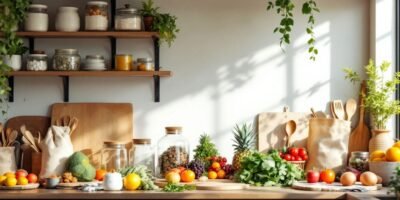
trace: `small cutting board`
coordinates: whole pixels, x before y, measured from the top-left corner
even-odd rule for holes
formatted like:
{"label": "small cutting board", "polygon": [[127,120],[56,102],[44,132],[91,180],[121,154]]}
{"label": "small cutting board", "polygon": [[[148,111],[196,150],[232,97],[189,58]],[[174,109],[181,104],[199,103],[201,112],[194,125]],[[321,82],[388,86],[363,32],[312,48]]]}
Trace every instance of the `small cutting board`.
{"label": "small cutting board", "polygon": [[30,190],[39,188],[39,183],[33,183],[35,184],[22,185],[10,186],[12,187],[6,186],[0,186],[0,190]]}
{"label": "small cutting board", "polygon": [[292,187],[292,188],[300,190],[313,191],[330,191],[334,192],[349,191],[361,190],[370,191],[374,191],[382,189],[382,185],[380,184],[379,184],[375,186],[364,186],[359,182],[352,186],[344,186],[340,183],[335,182],[335,183],[330,184],[322,183],[308,183],[304,181],[299,181],[301,182],[296,182]]}

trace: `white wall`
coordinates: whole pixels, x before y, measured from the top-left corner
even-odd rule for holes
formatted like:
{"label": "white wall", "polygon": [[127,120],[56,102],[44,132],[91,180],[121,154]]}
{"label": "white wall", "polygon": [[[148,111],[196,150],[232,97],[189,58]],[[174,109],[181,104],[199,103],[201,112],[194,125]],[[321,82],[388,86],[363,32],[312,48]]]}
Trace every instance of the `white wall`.
{"label": "white wall", "polygon": [[[279,36],[272,33],[273,27],[279,23],[276,14],[266,13],[266,0],[156,0],[162,11],[170,12],[178,17],[178,25],[181,30],[176,41],[171,48],[161,47],[161,64],[174,72],[173,77],[162,79],[161,103],[153,103],[153,79],[139,78],[70,78],[70,102],[132,102],[135,108],[135,137],[148,137],[155,141],[164,135],[164,127],[168,125],[180,125],[184,127],[184,135],[189,138],[193,148],[197,144],[198,136],[204,132],[209,133],[215,141],[222,154],[230,158],[233,154],[231,145],[232,135],[231,130],[236,123],[252,122],[258,113],[268,111],[281,111],[284,105],[289,105],[292,111],[308,111],[311,106],[318,110],[325,110],[327,102],[333,99],[357,98],[359,86],[355,86],[344,80],[343,67],[352,67],[359,71],[369,58],[369,1],[361,0],[317,0],[322,13],[317,15],[316,29],[319,52],[316,62],[309,61],[306,46],[307,37],[304,30],[306,18],[300,14],[300,1],[298,1],[295,17],[296,24],[292,38],[293,44],[283,53],[279,47]],[[9,117],[20,115],[47,115],[51,104],[62,101],[62,81],[58,78],[27,78],[17,77],[15,81],[15,103],[10,103]],[[109,50],[108,39],[39,39],[36,46],[52,54],[55,48],[72,47],[80,49],[82,57],[90,53],[108,54]],[[120,40],[118,53],[131,53],[138,57],[152,54],[151,42],[144,40]],[[53,15],[56,8],[65,1],[51,1],[50,10]],[[72,0],[69,5],[82,5],[82,1]],[[119,0],[120,6],[129,1]]]}

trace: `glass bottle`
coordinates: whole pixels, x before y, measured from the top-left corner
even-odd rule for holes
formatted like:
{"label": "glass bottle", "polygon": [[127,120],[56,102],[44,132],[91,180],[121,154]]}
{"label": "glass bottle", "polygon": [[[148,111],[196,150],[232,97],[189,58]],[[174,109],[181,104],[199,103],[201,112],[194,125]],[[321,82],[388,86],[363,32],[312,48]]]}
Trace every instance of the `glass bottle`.
{"label": "glass bottle", "polygon": [[132,166],[136,166],[141,165],[145,166],[154,173],[154,150],[151,144],[151,140],[149,139],[133,139],[133,145],[129,153],[129,165]]}
{"label": "glass bottle", "polygon": [[118,170],[127,166],[128,162],[127,152],[126,147],[124,143],[122,143],[111,141],[108,141],[104,142],[103,147],[101,151],[101,168],[107,171]]}

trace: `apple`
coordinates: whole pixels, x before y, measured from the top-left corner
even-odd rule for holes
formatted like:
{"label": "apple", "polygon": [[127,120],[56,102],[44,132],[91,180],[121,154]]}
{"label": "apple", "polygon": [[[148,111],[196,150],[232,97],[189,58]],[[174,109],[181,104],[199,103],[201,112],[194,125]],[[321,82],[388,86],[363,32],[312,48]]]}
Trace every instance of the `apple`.
{"label": "apple", "polygon": [[315,183],[319,182],[320,174],[318,171],[315,171],[311,170],[307,172],[307,182],[310,183]]}
{"label": "apple", "polygon": [[18,169],[15,173],[16,180],[17,179],[20,177],[25,177],[29,174],[28,173],[26,170],[22,169]]}
{"label": "apple", "polygon": [[32,173],[29,174],[25,177],[27,178],[29,183],[36,183],[38,179],[37,175]]}
{"label": "apple", "polygon": [[168,172],[165,177],[166,181],[169,183],[179,183],[181,178],[179,173],[172,171],[170,172]]}

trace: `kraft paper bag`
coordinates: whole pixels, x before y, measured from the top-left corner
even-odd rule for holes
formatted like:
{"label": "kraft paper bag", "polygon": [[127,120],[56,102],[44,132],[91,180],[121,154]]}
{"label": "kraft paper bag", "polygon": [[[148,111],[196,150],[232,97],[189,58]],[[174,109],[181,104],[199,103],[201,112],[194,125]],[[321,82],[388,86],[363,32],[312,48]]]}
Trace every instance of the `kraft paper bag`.
{"label": "kraft paper bag", "polygon": [[73,147],[70,136],[70,128],[67,126],[63,127],[59,126],[51,126],[49,129],[45,138],[41,143],[42,154],[41,165],[40,178],[46,178],[54,175],[61,176],[64,171],[66,167],[66,163],[68,159],[73,153]]}
{"label": "kraft paper bag", "polygon": [[3,174],[7,172],[14,172],[17,170],[15,154],[15,147],[0,147],[0,174]]}
{"label": "kraft paper bag", "polygon": [[349,136],[351,132],[351,122],[343,120],[328,118],[312,118],[309,122],[309,135],[307,141],[307,148],[309,155],[309,159],[306,166],[306,170],[310,170],[314,168],[319,170],[326,169],[332,169],[337,173],[344,169],[347,165],[348,151]]}

